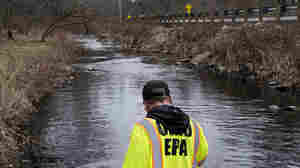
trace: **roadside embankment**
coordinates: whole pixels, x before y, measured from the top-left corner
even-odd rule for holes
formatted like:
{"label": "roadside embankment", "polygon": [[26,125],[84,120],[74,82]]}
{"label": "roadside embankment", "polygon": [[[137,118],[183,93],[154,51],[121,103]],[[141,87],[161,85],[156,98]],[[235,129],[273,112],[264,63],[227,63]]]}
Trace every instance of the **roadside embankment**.
{"label": "roadside embankment", "polygon": [[[285,91],[296,92],[297,88],[300,88],[300,63],[296,49],[295,33],[292,25],[271,23],[242,24],[238,25],[194,24],[170,26],[167,27],[156,24],[150,24],[132,23],[128,22],[120,26],[123,28],[116,31],[107,31],[106,37],[115,39],[120,41],[122,49],[126,51],[141,52],[152,53],[161,57],[168,57],[168,63],[187,64],[199,69],[213,71],[224,76],[241,79],[245,81],[251,80],[257,83],[273,87],[280,91]],[[100,33],[99,37],[103,38]]]}
{"label": "roadside embankment", "polygon": [[62,87],[67,84],[71,84],[71,81],[77,76],[72,70],[71,63],[75,61],[77,56],[82,55],[82,50],[77,47],[79,46],[65,34],[61,33],[45,42],[34,40],[34,37],[28,36],[17,36],[16,41],[9,41],[2,39],[0,43],[0,110],[1,114],[0,119],[0,167],[20,167],[21,162],[18,157],[23,153],[25,143],[32,143],[36,140],[30,135],[28,128],[26,128],[27,123],[31,120],[31,114],[38,111],[40,101],[42,97],[54,92],[55,88]]}

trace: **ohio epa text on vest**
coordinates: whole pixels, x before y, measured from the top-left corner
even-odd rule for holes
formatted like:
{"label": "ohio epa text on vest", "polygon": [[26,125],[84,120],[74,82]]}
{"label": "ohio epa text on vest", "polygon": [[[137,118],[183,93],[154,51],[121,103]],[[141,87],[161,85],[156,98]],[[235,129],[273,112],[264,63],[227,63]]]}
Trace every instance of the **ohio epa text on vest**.
{"label": "ohio epa text on vest", "polygon": [[[187,156],[187,143],[185,139],[181,139],[181,140],[175,138],[169,139],[171,138],[166,138],[165,141],[165,155],[167,156],[171,155],[176,156],[179,154],[181,156]],[[179,149],[179,153],[178,151]]]}

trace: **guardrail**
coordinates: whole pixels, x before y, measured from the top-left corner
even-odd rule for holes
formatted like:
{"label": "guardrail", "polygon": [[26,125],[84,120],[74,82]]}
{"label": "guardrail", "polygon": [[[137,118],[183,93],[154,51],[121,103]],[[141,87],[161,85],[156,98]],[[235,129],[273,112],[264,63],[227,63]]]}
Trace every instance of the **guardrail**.
{"label": "guardrail", "polygon": [[219,15],[219,13],[216,13],[215,16],[210,16],[209,17],[207,13],[201,13],[197,16],[164,16],[160,17],[160,23],[164,24],[168,24],[191,23],[240,23],[247,22],[251,23],[260,22],[274,22],[278,21],[283,22],[294,22],[298,21],[298,17],[297,12],[298,7],[296,6],[282,6],[279,8],[268,7],[262,8],[251,8],[246,10],[244,9],[236,9],[224,10],[224,12],[222,16]]}

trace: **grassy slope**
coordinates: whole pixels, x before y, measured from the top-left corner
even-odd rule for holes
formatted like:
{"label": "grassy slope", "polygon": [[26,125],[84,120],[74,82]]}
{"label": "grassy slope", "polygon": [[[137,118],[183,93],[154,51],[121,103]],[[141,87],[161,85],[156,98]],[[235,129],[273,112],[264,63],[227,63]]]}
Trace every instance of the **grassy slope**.
{"label": "grassy slope", "polygon": [[25,61],[28,57],[35,56],[47,56],[53,44],[49,43],[43,43],[36,41],[8,41],[6,42],[0,46],[1,50],[0,51],[0,66],[6,66],[6,65],[8,61],[8,54],[13,55],[14,55],[17,57],[22,57]]}
{"label": "grassy slope", "polygon": [[18,167],[19,163],[16,154],[21,152],[25,143],[29,143],[32,140],[23,125],[31,118],[30,114],[36,110],[40,98],[46,94],[51,93],[55,87],[61,87],[66,79],[72,74],[72,69],[67,65],[70,64],[78,54],[78,50],[72,41],[65,41],[54,39],[52,39],[48,42],[42,43],[38,41],[27,40],[9,41],[2,41],[0,47],[0,130],[0,167]]}

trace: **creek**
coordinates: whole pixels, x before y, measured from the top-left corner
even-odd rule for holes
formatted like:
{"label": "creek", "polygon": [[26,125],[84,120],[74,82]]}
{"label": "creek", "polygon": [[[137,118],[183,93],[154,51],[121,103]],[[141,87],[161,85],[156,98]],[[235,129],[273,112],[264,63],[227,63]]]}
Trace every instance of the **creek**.
{"label": "creek", "polygon": [[129,140],[130,132],[134,124],[145,116],[141,93],[143,86],[146,81],[153,79],[163,79],[169,84],[174,103],[193,118],[201,123],[208,141],[209,149],[209,156],[204,167],[215,168],[245,168],[300,167],[300,112],[271,112],[266,108],[272,104],[296,105],[295,99],[277,94],[270,91],[252,86],[246,86],[242,83],[219,79],[205,72],[200,73],[186,67],[176,65],[153,64],[148,61],[151,56],[136,56],[121,54],[116,43],[107,41],[99,42],[93,37],[84,36],[79,39],[90,51],[88,56],[82,57],[80,63],[72,66],[81,73],[80,77],[73,81],[72,85],[57,90],[55,94],[47,98],[43,104],[40,113],[35,114],[33,124],[33,134],[40,137],[43,146],[34,152],[38,157],[36,167],[55,167],[60,166],[68,168],[119,168],[122,164]]}

